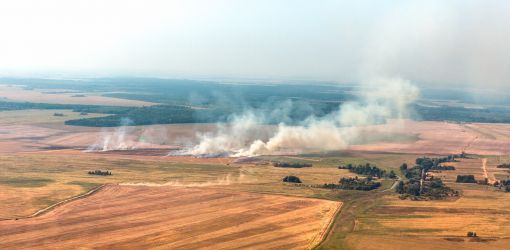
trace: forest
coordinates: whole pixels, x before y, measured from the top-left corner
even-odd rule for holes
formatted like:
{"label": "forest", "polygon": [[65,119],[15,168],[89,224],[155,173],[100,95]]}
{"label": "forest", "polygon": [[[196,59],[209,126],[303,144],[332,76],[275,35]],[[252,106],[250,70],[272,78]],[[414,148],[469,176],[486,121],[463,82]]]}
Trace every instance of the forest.
{"label": "forest", "polygon": [[[227,121],[230,116],[249,110],[257,110],[267,118],[268,125],[281,123],[294,124],[308,117],[319,117],[324,116],[338,109],[341,104],[358,98],[353,92],[356,88],[354,84],[338,84],[331,82],[283,81],[278,83],[265,83],[257,81],[245,83],[179,79],[137,78],[118,78],[97,78],[74,80],[15,78],[0,78],[0,84],[15,84],[24,85],[26,89],[41,89],[58,91],[65,89],[78,96],[82,93],[93,93],[111,97],[145,101],[156,103],[158,105],[143,107],[126,107],[91,105],[78,105],[0,101],[0,111],[30,109],[69,109],[77,112],[110,114],[109,116],[97,118],[86,118],[67,121],[67,125],[104,127],[121,126],[119,122],[123,117],[132,120],[134,125],[210,122]],[[411,104],[412,118],[418,120],[464,122],[486,122],[491,123],[510,122],[510,106],[488,106],[482,109],[472,109],[463,107],[442,105],[438,106],[427,106]],[[455,100],[464,98],[461,91],[446,90],[440,95],[447,99]],[[430,96],[429,90],[424,89],[424,96]],[[463,101],[474,101],[467,99]]]}

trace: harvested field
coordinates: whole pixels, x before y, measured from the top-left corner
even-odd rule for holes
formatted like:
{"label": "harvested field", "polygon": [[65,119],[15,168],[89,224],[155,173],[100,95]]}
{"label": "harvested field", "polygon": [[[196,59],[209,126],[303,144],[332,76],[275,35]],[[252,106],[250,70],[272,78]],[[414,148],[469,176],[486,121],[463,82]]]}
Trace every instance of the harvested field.
{"label": "harvested field", "polygon": [[[157,148],[178,148],[198,143],[197,134],[210,132],[216,129],[216,124],[181,124],[138,126],[125,127],[125,135],[120,133],[114,128],[90,128],[64,125],[64,120],[78,118],[80,114],[67,111],[57,111],[67,115],[63,117],[52,116],[55,111],[41,110],[26,110],[28,111],[0,112],[0,124],[5,126],[0,129],[0,144],[9,145],[2,142],[8,140],[10,145],[16,146],[16,150],[6,150],[7,146],[1,147],[0,151],[12,152],[46,150],[50,148],[67,148],[84,149],[90,146],[101,144],[105,138],[123,138],[123,143],[132,149]],[[455,154],[464,151],[471,154],[488,155],[510,155],[510,124],[462,124],[442,122],[420,122],[407,120],[405,121],[395,121],[385,125],[366,127],[366,137],[357,144],[352,145],[346,150],[353,151],[415,154]],[[261,126],[261,131],[268,131],[275,127],[267,126]],[[89,116],[101,116],[96,113]],[[112,149],[117,149],[112,144]]]}
{"label": "harvested field", "polygon": [[[65,199],[84,193],[97,186],[107,183],[125,183],[176,186],[215,186],[230,190],[277,194],[292,195],[302,197],[325,197],[332,190],[307,188],[282,183],[281,179],[288,175],[298,175],[305,184],[335,183],[342,176],[352,176],[352,174],[339,170],[334,166],[315,167],[303,169],[290,169],[276,168],[269,165],[262,166],[258,165],[230,164],[233,158],[198,158],[181,156],[177,157],[125,155],[94,153],[86,153],[74,150],[52,150],[45,152],[6,154],[0,155],[0,180],[6,180],[0,182],[0,219],[25,217],[38,210]],[[109,176],[100,176],[88,175],[87,172],[96,169],[112,171],[113,175]],[[18,185],[20,179],[26,179],[27,186]],[[41,182],[36,179],[45,179],[50,181]]]}
{"label": "harvested field", "polygon": [[441,154],[447,154],[460,153],[462,150],[472,154],[489,155],[506,155],[510,154],[510,142],[509,138],[510,128],[510,124],[493,124],[473,123],[467,124],[443,122],[421,122],[408,120],[400,123],[397,122],[373,128],[374,130],[389,131],[397,131],[404,134],[414,134],[418,136],[418,141],[386,142],[376,142],[360,145],[354,145],[349,148],[353,150],[404,153]]}
{"label": "harvested field", "polygon": [[306,249],[317,243],[340,204],[337,202],[320,200],[207,189],[164,187],[137,187],[113,185],[107,185],[104,189],[89,197],[68,203],[40,216],[27,219],[0,221],[0,249],[23,248],[53,249],[102,248],[124,249],[128,247],[134,249],[154,247],[169,249],[237,249],[241,248],[260,249]]}
{"label": "harvested field", "polygon": [[[331,245],[340,244],[347,249],[506,249],[510,241],[510,210],[508,206],[510,199],[510,193],[499,191],[494,187],[484,185],[464,183],[454,183],[457,175],[473,174],[477,180],[483,180],[484,176],[483,162],[486,158],[486,170],[490,180],[494,175],[495,171],[501,171],[494,166],[502,161],[506,161],[507,157],[498,157],[461,159],[457,162],[451,162],[445,164],[455,166],[456,170],[442,171],[433,174],[439,176],[447,185],[460,192],[461,196],[453,199],[425,201],[400,200],[396,195],[389,194],[382,197],[372,197],[373,200],[357,208],[350,209],[359,212],[353,223],[348,235],[342,240],[334,239],[326,245],[325,249],[336,249]],[[478,238],[469,238],[465,235],[471,231],[477,232]]]}
{"label": "harvested field", "polygon": [[[146,149],[169,148],[165,154],[169,153],[171,148],[175,148],[182,145],[185,142],[195,141],[194,134],[201,132],[213,130],[214,125],[210,124],[190,125],[166,125],[132,126],[125,128],[126,134],[117,133],[117,128],[95,128],[72,126],[67,126],[63,124],[64,120],[69,119],[79,118],[79,113],[63,110],[52,111],[36,110],[25,110],[23,111],[6,111],[0,112],[0,152],[41,151],[46,151],[52,148],[56,149],[71,148],[82,150],[94,145],[101,145],[106,138],[118,138],[122,137],[124,143],[128,148],[139,149]],[[53,112],[65,113],[65,117],[59,117],[53,116]],[[102,116],[97,114],[89,114],[89,117]],[[129,154],[140,154],[133,151]]]}
{"label": "harvested field", "polygon": [[[0,98],[4,98],[11,101],[43,103],[64,104],[90,104],[101,105],[124,106],[147,106],[155,104],[153,103],[135,100],[131,100],[102,96],[97,93],[82,93],[72,92],[66,93],[67,92],[56,93],[54,89],[49,91],[41,90],[29,90],[25,89],[20,86],[14,86],[0,85]],[[76,97],[76,94],[81,94],[80,97]]]}

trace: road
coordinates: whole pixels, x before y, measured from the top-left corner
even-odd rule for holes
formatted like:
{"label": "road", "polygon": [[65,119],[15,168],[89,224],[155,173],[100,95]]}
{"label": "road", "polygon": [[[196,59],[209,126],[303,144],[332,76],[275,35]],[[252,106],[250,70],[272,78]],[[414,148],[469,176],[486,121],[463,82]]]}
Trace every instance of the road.
{"label": "road", "polygon": [[382,191],[382,192],[386,192],[392,190],[394,190],[398,184],[400,180],[401,181],[402,180],[400,176],[397,175],[397,178],[391,187]]}
{"label": "road", "polygon": [[491,179],[488,173],[487,168],[487,158],[483,158],[482,161],[482,169],[484,174],[484,178],[486,178],[488,182],[488,184],[492,184],[491,185],[495,183],[495,180],[493,178]]}

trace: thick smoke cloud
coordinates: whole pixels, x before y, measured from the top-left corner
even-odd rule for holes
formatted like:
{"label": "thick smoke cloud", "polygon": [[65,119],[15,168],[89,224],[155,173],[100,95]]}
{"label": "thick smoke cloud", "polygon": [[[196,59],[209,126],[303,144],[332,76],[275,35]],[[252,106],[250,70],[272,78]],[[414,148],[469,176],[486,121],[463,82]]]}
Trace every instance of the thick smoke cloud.
{"label": "thick smoke cloud", "polygon": [[203,156],[217,156],[221,155],[240,156],[250,156],[266,154],[299,153],[316,150],[337,150],[344,149],[349,145],[359,139],[362,134],[372,125],[385,123],[392,119],[401,119],[407,117],[409,104],[416,100],[418,96],[418,89],[408,81],[401,79],[375,79],[364,85],[364,89],[359,96],[358,100],[341,105],[337,111],[320,118],[310,117],[298,125],[288,125],[284,123],[279,124],[276,130],[268,137],[260,132],[266,118],[248,110],[243,114],[234,118],[229,125],[220,124],[215,133],[200,134],[200,143],[194,147],[181,153]]}

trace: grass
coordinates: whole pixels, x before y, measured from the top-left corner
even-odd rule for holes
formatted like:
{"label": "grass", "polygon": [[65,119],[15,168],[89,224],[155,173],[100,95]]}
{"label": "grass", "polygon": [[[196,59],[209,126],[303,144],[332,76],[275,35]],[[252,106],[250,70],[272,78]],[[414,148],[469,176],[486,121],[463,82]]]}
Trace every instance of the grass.
{"label": "grass", "polygon": [[[474,184],[460,185],[451,181],[457,173],[470,173],[480,175],[480,159],[467,159],[456,163],[457,171],[442,171],[446,184],[462,192],[462,197],[456,200],[440,201],[420,201],[400,200],[397,195],[390,190],[381,192],[391,186],[394,181],[384,180],[381,188],[369,192],[325,189],[304,187],[282,183],[280,179],[287,175],[296,175],[306,184],[336,183],[341,177],[354,176],[354,174],[336,167],[340,164],[352,163],[356,164],[371,163],[387,170],[397,170],[403,161],[411,165],[417,155],[345,152],[337,153],[306,155],[295,157],[265,157],[269,160],[308,162],[312,163],[313,167],[300,169],[276,168],[269,165],[208,164],[167,162],[160,160],[134,160],[116,159],[110,156],[86,155],[46,155],[38,154],[8,155],[0,156],[0,172],[7,173],[3,180],[11,180],[0,195],[0,218],[25,215],[55,202],[84,192],[104,183],[146,182],[163,183],[176,181],[183,184],[213,182],[228,179],[231,183],[217,188],[239,191],[307,197],[340,201],[344,203],[328,238],[317,249],[377,249],[383,246],[398,249],[427,240],[435,247],[461,248],[463,245],[484,244],[499,246],[509,240],[503,239],[510,230],[510,209],[506,204],[510,204],[510,194],[498,191],[488,187]],[[454,237],[464,237],[467,231],[475,231],[482,237],[494,237],[497,241],[485,242],[453,241],[444,239]],[[112,171],[113,176],[89,176],[86,171],[100,169]],[[496,164],[495,158],[489,158],[489,164]],[[22,185],[36,185],[31,188],[23,188]],[[37,181],[37,179],[52,180],[51,182]]]}
{"label": "grass", "polygon": [[[35,109],[31,110],[0,111],[0,125],[4,126],[17,125],[30,125],[44,123],[54,123],[52,122],[62,123],[67,120],[83,118],[84,116],[80,115],[80,112],[73,112],[70,110],[43,110]],[[105,114],[96,114],[90,113],[84,117],[88,118],[105,116]],[[55,113],[60,113],[65,116],[54,116]]]}
{"label": "grass", "polygon": [[[507,237],[510,230],[510,209],[507,205],[510,201],[510,194],[497,191],[489,187],[475,184],[467,185],[458,185],[448,180],[446,184],[460,191],[463,195],[458,200],[435,201],[419,201],[401,200],[392,192],[383,193],[379,191],[357,194],[346,192],[339,192],[336,198],[344,202],[343,208],[329,237],[318,249],[407,249],[411,248],[416,249],[458,249],[462,248],[473,249],[483,248],[490,249],[500,249],[507,245],[510,241]],[[476,174],[482,169],[477,164],[481,159],[469,159],[456,163],[459,170],[448,172],[447,177],[455,175],[456,171]],[[463,239],[468,231],[475,231],[482,238],[482,242],[460,241],[446,240],[451,237]],[[484,241],[483,238],[490,238],[496,240]],[[427,244],[420,244],[420,242],[427,242]]]}
{"label": "grass", "polygon": [[[29,154],[9,154],[0,156],[0,171],[8,178],[13,178],[17,176],[37,176],[41,179],[50,179],[54,182],[41,183],[37,186],[28,182],[18,181],[19,185],[32,185],[34,189],[24,194],[24,200],[19,199],[19,186],[8,186],[0,196],[0,218],[16,215],[25,215],[49,205],[56,199],[60,200],[80,194],[104,183],[158,183],[177,182],[181,184],[204,183],[219,183],[230,182],[230,185],[222,185],[215,188],[261,193],[276,194],[338,200],[334,190],[316,188],[300,187],[295,185],[282,183],[281,179],[288,175],[295,175],[300,177],[304,184],[312,184],[335,183],[342,177],[351,177],[356,175],[337,168],[338,157],[332,159],[326,158],[309,157],[289,158],[294,160],[312,162],[314,167],[296,169],[288,168],[278,168],[268,165],[247,165],[203,163],[182,163],[158,160],[130,160],[112,157],[111,155],[97,155],[93,154],[73,155],[41,154],[31,153]],[[96,169],[108,170],[112,172],[112,176],[98,176],[88,175],[87,172]],[[377,155],[370,155],[368,160],[376,163],[380,160]],[[357,156],[352,156],[347,160],[367,161]],[[383,181],[383,189],[391,186],[392,181]],[[281,159],[288,160],[287,156]]]}
{"label": "grass", "polygon": [[38,187],[42,187],[54,182],[54,180],[46,178],[39,178],[17,177],[9,177],[7,178],[4,177],[0,178],[0,185],[15,187],[29,188]]}
{"label": "grass", "polygon": [[75,185],[79,186],[85,191],[87,191],[97,187],[101,185],[98,183],[92,182],[76,181],[72,181],[65,184],[71,185]]}

